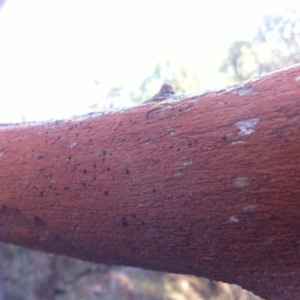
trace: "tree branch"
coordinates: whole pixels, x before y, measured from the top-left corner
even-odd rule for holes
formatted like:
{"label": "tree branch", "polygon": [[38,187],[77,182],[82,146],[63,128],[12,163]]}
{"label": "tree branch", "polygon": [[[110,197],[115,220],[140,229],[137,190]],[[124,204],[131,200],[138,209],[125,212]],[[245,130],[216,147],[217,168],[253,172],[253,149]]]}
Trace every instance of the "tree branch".
{"label": "tree branch", "polygon": [[296,299],[300,294],[300,254],[300,85],[300,65],[230,89],[186,98],[180,101],[149,103],[124,111],[49,123],[0,127],[0,240],[48,252],[63,254],[90,261],[195,275],[239,285],[267,299]]}

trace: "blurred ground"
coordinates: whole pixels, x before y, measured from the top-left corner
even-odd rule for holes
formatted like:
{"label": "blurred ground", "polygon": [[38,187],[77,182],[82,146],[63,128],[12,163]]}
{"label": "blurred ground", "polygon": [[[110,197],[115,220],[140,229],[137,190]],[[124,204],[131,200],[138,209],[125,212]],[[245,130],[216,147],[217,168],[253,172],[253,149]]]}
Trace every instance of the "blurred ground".
{"label": "blurred ground", "polygon": [[63,256],[58,256],[30,250],[17,246],[0,243],[0,300],[94,300],[98,299],[111,300],[119,299],[130,300],[157,300],[161,299],[170,300],[255,300],[261,299],[235,285],[230,285],[185,275],[178,275],[145,270],[136,268],[108,266],[100,264],[89,263]]}

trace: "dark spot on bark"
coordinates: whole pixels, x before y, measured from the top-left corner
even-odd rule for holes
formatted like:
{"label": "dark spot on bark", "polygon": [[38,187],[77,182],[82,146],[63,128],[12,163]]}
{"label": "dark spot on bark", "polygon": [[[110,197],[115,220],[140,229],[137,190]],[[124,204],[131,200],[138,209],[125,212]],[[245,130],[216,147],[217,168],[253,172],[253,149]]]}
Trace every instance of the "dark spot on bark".
{"label": "dark spot on bark", "polygon": [[93,180],[96,180],[96,176],[95,177],[94,175]]}
{"label": "dark spot on bark", "polygon": [[112,180],[113,180],[114,182],[115,178],[114,176]]}
{"label": "dark spot on bark", "polygon": [[58,140],[60,139],[60,136],[59,136],[55,139]]}
{"label": "dark spot on bark", "polygon": [[40,155],[38,156],[38,160],[41,159],[43,159],[43,157],[44,156]]}
{"label": "dark spot on bark", "polygon": [[68,186],[64,186],[64,190],[69,190],[69,187]]}
{"label": "dark spot on bark", "polygon": [[34,216],[34,224],[38,226],[46,226],[46,222],[40,217],[38,216]]}
{"label": "dark spot on bark", "polygon": [[103,151],[103,155],[106,155],[106,151],[104,149]]}
{"label": "dark spot on bark", "polygon": [[[45,180],[50,178],[50,175],[46,175],[43,177]],[[42,171],[41,169],[40,171]]]}
{"label": "dark spot on bark", "polygon": [[107,167],[107,171],[110,171],[110,167]]}
{"label": "dark spot on bark", "polygon": [[[20,214],[20,210],[17,208],[10,207],[5,205],[1,205],[0,213],[5,213],[7,215],[15,215]],[[17,220],[18,222],[19,218],[18,216],[16,220]]]}
{"label": "dark spot on bark", "polygon": [[52,185],[49,185],[49,189],[52,189]]}
{"label": "dark spot on bark", "polygon": [[64,288],[60,287],[55,287],[53,291],[55,295],[60,296],[58,295],[62,295],[66,293],[66,290]]}
{"label": "dark spot on bark", "polygon": [[140,223],[144,226],[145,226],[145,222],[143,221]]}
{"label": "dark spot on bark", "polygon": [[178,152],[182,149],[178,148],[177,151]]}
{"label": "dark spot on bark", "polygon": [[83,185],[84,188],[86,185],[86,183],[81,184]]}
{"label": "dark spot on bark", "polygon": [[125,217],[122,217],[122,225],[123,227],[127,227],[128,225],[128,223]]}
{"label": "dark spot on bark", "polygon": [[93,166],[95,168],[97,168],[97,166],[95,162]]}
{"label": "dark spot on bark", "polygon": [[43,190],[41,193],[40,191],[40,195],[42,198],[44,194]]}
{"label": "dark spot on bark", "polygon": [[105,158],[103,158],[102,161],[103,163],[105,160]]}
{"label": "dark spot on bark", "polygon": [[173,147],[173,145],[171,145],[170,148],[171,150]]}
{"label": "dark spot on bark", "polygon": [[105,196],[108,196],[109,195],[108,191],[106,191],[104,192]]}
{"label": "dark spot on bark", "polygon": [[57,198],[59,195],[59,193],[56,193]]}
{"label": "dark spot on bark", "polygon": [[84,168],[83,173],[86,174],[87,172],[86,168],[85,170]]}
{"label": "dark spot on bark", "polygon": [[132,214],[132,218],[136,218],[136,215],[134,214]]}
{"label": "dark spot on bark", "polygon": [[71,160],[71,156],[69,156],[68,159]]}
{"label": "dark spot on bark", "polygon": [[189,143],[188,146],[191,147],[192,145],[192,143]]}
{"label": "dark spot on bark", "polygon": [[92,142],[92,139],[88,140],[91,142]]}
{"label": "dark spot on bark", "polygon": [[182,112],[182,109],[180,107],[179,112]]}
{"label": "dark spot on bark", "polygon": [[156,191],[156,189],[153,189],[152,192],[155,193]]}
{"label": "dark spot on bark", "polygon": [[58,235],[54,234],[53,239],[56,241],[60,242],[61,240],[61,239]]}
{"label": "dark spot on bark", "polygon": [[198,143],[198,140],[195,140],[195,144]]}
{"label": "dark spot on bark", "polygon": [[126,174],[129,174],[130,173],[128,168],[127,170],[126,168]]}
{"label": "dark spot on bark", "polygon": [[112,156],[112,153],[110,153],[109,156]]}
{"label": "dark spot on bark", "polygon": [[76,133],[77,138],[79,135],[79,133]]}
{"label": "dark spot on bark", "polygon": [[228,140],[227,139],[227,136],[223,136],[222,139],[224,141]]}

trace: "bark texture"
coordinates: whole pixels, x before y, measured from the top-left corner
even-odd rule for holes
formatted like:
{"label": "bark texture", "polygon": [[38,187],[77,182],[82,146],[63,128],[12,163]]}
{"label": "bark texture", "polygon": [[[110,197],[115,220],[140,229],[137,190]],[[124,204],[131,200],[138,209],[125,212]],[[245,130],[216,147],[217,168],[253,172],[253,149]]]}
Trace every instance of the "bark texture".
{"label": "bark texture", "polygon": [[202,276],[214,280],[237,284],[266,299],[296,299],[300,294],[300,65],[226,90],[186,97],[180,101],[152,102],[124,111],[40,124],[0,126],[0,240],[48,252],[63,254],[85,260],[110,264],[134,266],[149,269]]}

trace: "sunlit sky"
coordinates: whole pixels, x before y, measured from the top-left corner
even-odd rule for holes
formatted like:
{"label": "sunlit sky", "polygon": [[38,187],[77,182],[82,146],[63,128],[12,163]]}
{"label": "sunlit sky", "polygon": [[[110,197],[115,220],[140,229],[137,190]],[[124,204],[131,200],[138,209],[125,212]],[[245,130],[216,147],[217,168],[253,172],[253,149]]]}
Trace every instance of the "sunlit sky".
{"label": "sunlit sky", "polygon": [[[200,77],[204,89],[220,88],[226,84],[223,77],[217,74],[217,68],[221,60],[225,42],[239,39],[250,39],[254,34],[263,15],[272,12],[278,13],[295,0],[276,1],[215,0],[207,1],[192,0],[178,1],[162,1],[114,0],[107,1],[93,0],[80,1],[76,0],[8,0],[0,11],[0,123],[66,118],[87,113],[93,104],[98,103],[98,108],[103,107],[106,95],[112,87],[124,86],[124,91],[130,91],[139,87],[143,80],[152,74],[157,62],[166,59],[171,60],[174,65],[184,67],[187,71]],[[128,98],[124,98],[120,106],[133,105]]]}

